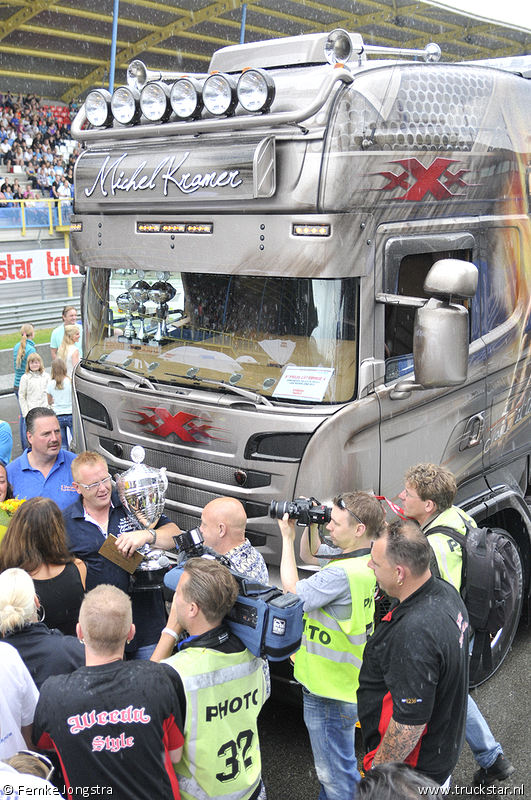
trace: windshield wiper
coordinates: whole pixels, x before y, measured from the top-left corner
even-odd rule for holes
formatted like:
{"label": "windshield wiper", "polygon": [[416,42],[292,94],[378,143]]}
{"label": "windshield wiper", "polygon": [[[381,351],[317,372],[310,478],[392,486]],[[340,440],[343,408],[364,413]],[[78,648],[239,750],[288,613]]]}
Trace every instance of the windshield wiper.
{"label": "windshield wiper", "polygon": [[154,391],[160,391],[149,379],[142,375],[129,370],[116,364],[98,361],[90,361],[87,359],[83,359],[84,362],[91,365],[102,369],[109,372],[115,372],[122,375],[127,378],[134,380],[140,385],[142,385]]}
{"label": "windshield wiper", "polygon": [[[190,380],[192,382],[201,382],[223,387],[258,404],[264,404],[269,406],[273,406],[273,403],[266,397],[244,388],[236,386],[226,381],[201,377],[197,375],[182,375],[176,376],[172,374],[171,377],[177,380],[184,379]],[[163,373],[166,375],[170,376],[170,373]]]}

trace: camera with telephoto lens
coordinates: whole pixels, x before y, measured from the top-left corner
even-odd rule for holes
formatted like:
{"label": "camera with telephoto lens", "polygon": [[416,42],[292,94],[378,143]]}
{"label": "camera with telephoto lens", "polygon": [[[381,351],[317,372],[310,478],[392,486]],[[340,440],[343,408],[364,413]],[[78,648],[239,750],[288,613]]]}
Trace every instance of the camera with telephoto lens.
{"label": "camera with telephoto lens", "polygon": [[272,501],[270,504],[269,514],[272,519],[282,519],[287,512],[289,519],[295,519],[298,526],[305,527],[315,524],[326,524],[330,522],[331,518],[331,508],[321,504],[314,498],[298,498],[293,501]]}

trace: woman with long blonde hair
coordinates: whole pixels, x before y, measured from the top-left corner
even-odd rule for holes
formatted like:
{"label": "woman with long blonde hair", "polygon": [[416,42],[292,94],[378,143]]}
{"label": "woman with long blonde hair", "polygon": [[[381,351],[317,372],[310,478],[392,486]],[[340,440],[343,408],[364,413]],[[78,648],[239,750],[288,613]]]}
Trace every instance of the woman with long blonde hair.
{"label": "woman with long blonde hair", "polygon": [[57,357],[63,359],[66,365],[67,373],[68,377],[72,377],[73,370],[80,358],[79,350],[76,345],[80,337],[80,329],[78,325],[65,325],[63,339],[57,351]]}
{"label": "woman with long blonde hair", "polygon": [[[21,341],[14,346],[13,353],[14,370],[15,376],[13,389],[18,401],[20,381],[22,376],[25,372],[27,359],[30,354],[37,352],[33,341],[34,331],[34,327],[30,322],[22,325],[20,331],[21,337]],[[21,408],[19,418],[19,425],[21,445],[23,450],[27,447],[25,418]]]}
{"label": "woman with long blonde hair", "polygon": [[46,388],[48,405],[53,407],[61,428],[62,448],[68,450],[68,431],[72,436],[72,411],[71,380],[68,376],[65,361],[59,357],[52,361],[51,370],[51,378]]}

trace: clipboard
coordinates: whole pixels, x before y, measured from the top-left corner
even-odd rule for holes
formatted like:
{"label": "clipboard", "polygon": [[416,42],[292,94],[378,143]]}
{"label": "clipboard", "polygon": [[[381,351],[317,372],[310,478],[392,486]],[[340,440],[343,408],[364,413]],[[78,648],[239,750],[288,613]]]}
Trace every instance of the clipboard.
{"label": "clipboard", "polygon": [[143,555],[136,550],[133,555],[129,557],[123,556],[116,546],[117,537],[111,534],[109,534],[102,545],[98,552],[106,558],[132,575],[140,563],[143,559]]}

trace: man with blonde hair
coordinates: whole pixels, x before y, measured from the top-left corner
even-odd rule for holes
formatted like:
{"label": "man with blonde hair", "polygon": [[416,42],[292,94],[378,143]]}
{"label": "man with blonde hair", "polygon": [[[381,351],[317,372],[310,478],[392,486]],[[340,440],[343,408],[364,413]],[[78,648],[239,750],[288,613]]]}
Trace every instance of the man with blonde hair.
{"label": "man with blonde hair", "polygon": [[85,647],[85,665],[72,674],[49,678],[42,686],[33,728],[33,741],[38,748],[55,749],[60,756],[68,795],[84,792],[110,794],[118,800],[165,798],[178,800],[180,794],[173,767],[181,757],[183,743],[181,706],[179,698],[182,688],[171,668],[148,661],[123,661],[125,643],[135,635],[130,597],[114,586],[100,585],[86,595],[81,607],[77,635]]}
{"label": "man with blonde hair", "polygon": [[[113,488],[107,465],[102,456],[95,452],[85,451],[76,457],[72,463],[73,486],[79,498],[66,508],[63,514],[65,521],[69,550],[87,564],[87,590],[103,583],[113,585],[127,593],[131,592],[133,607],[133,617],[136,627],[136,636],[126,647],[127,657],[149,659],[158,641],[166,619],[162,589],[149,589],[132,592],[131,577],[128,571],[112,561],[100,552],[101,548],[108,536],[120,537],[134,530],[128,518],[117,493]],[[172,541],[172,537],[180,533],[179,529],[166,515],[161,515],[158,520],[143,533],[145,539],[155,546],[159,534],[165,539]]]}

